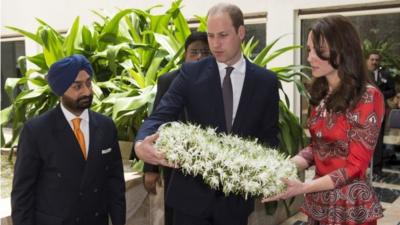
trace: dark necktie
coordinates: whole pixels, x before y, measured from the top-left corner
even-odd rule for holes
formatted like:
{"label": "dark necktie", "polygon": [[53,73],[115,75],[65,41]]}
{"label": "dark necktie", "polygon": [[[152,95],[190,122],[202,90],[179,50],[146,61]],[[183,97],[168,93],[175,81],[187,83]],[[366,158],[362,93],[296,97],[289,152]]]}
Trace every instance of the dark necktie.
{"label": "dark necktie", "polygon": [[230,132],[232,127],[233,107],[233,95],[232,84],[230,75],[234,68],[232,67],[226,67],[226,72],[225,79],[224,77],[222,88],[223,92],[224,112],[225,110],[226,127],[228,132]]}

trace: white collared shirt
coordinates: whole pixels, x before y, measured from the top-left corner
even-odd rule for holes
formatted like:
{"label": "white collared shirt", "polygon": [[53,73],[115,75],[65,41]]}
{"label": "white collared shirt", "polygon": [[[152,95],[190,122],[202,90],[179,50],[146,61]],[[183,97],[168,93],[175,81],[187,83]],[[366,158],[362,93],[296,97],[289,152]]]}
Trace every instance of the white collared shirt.
{"label": "white collared shirt", "polygon": [[[233,108],[232,123],[234,122],[239,103],[243,87],[246,69],[246,62],[243,56],[242,54],[241,57],[235,64],[230,67],[234,68],[230,75],[231,77],[232,84],[233,98]],[[224,64],[226,63],[221,63],[217,61],[221,82],[221,88],[226,74],[226,68],[228,65]]]}
{"label": "white collared shirt", "polygon": [[[86,149],[86,156],[88,156],[89,146],[89,114],[88,109],[85,109],[79,117],[80,119],[81,117],[80,128],[84,136]],[[65,108],[62,103],[60,103],[61,109],[71,128],[73,131],[73,125],[72,120],[74,119],[78,117],[72,113]]]}
{"label": "white collared shirt", "polygon": [[376,71],[375,69],[373,73],[374,75],[374,81],[377,82],[379,78],[379,72],[377,68]]}

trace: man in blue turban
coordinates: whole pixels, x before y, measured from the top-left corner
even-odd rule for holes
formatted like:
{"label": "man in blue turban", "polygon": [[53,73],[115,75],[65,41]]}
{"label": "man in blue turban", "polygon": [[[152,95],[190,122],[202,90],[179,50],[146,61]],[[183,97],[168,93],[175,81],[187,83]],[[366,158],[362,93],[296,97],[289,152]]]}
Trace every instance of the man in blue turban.
{"label": "man in blue turban", "polygon": [[113,121],[109,118],[90,110],[93,96],[91,81],[93,70],[88,60],[83,55],[74,55],[55,62],[50,68],[47,77],[50,88],[60,98],[60,104],[47,112],[26,122],[20,135],[14,172],[13,188],[11,193],[12,217],[13,225],[70,225],[74,224],[93,225],[107,225],[110,218],[113,225],[125,225],[125,186],[121,156],[117,138],[117,132]]}

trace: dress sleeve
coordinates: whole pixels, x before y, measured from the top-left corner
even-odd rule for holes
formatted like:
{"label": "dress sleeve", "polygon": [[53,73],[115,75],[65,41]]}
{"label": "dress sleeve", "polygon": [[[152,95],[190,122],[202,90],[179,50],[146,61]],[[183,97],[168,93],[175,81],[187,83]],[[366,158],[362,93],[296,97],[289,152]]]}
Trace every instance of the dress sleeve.
{"label": "dress sleeve", "polygon": [[314,160],[312,148],[312,144],[309,145],[301,150],[297,155],[298,156],[299,156],[305,159],[309,167],[310,166],[314,165]]}
{"label": "dress sleeve", "polygon": [[383,96],[380,91],[375,88],[370,87],[362,97],[360,101],[354,109],[346,115],[348,123],[349,130],[347,135],[349,140],[349,154],[346,160],[345,166],[334,171],[329,174],[334,183],[336,188],[349,183],[355,179],[365,177],[365,174],[371,160],[379,134],[383,119],[384,113],[384,103]]}

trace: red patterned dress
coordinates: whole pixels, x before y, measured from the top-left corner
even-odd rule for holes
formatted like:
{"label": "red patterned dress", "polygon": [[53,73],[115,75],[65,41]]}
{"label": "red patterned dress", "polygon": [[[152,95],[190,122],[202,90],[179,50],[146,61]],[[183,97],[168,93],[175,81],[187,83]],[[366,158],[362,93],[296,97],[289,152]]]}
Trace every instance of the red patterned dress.
{"label": "red patterned dress", "polygon": [[355,224],[375,224],[376,220],[382,217],[382,208],[376,195],[373,188],[366,180],[366,172],[370,162],[376,144],[384,114],[384,103],[383,96],[377,88],[368,86],[365,92],[359,102],[354,109],[346,113],[328,113],[325,106],[325,100],[322,100],[319,106],[313,107],[308,122],[308,126],[311,136],[311,144],[298,153],[299,155],[307,160],[310,165],[316,165],[316,174],[314,179],[328,174],[336,187],[332,190],[324,191],[306,194],[304,204],[301,209],[309,218],[309,224],[326,224],[332,225]]}

